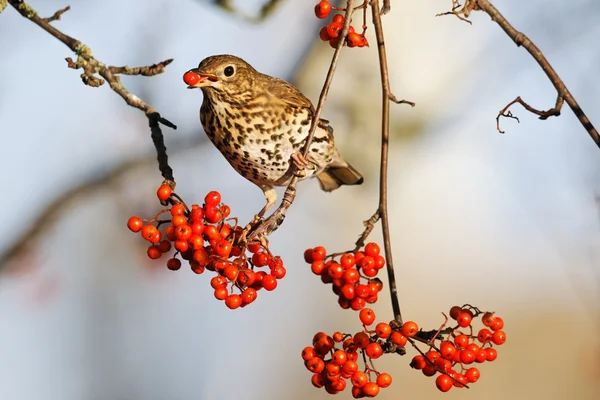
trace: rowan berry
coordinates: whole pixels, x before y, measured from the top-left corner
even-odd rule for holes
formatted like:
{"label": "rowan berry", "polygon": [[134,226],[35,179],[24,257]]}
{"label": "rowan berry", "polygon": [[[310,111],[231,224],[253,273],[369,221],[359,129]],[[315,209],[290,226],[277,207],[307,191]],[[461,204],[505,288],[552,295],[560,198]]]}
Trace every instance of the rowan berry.
{"label": "rowan berry", "polygon": [[376,342],[370,342],[365,349],[367,356],[373,359],[377,359],[378,358],[383,354],[383,350],[380,344]]}
{"label": "rowan berry", "polygon": [[469,342],[469,338],[467,335],[461,334],[454,338],[454,342],[457,347],[460,348],[465,348],[468,346]]}
{"label": "rowan berry", "polygon": [[390,386],[392,382],[392,378],[390,374],[386,373],[380,373],[377,377],[376,381],[377,385],[381,388],[386,388]]}
{"label": "rowan berry", "polygon": [[495,320],[495,314],[491,312],[485,312],[483,316],[482,317],[482,324],[487,327],[491,327]]}
{"label": "rowan berry", "polygon": [[362,42],[362,36],[359,34],[355,32],[349,32],[346,40],[349,48],[358,47]]}
{"label": "rowan berry", "polygon": [[480,371],[476,368],[472,367],[474,368],[470,368],[465,372],[465,376],[468,382],[473,383],[477,381],[480,377]]}
{"label": "rowan berry", "polygon": [[411,337],[415,336],[418,331],[418,326],[415,322],[411,321],[408,321],[403,324],[401,329],[401,333],[405,336],[410,338]]}
{"label": "rowan berry", "polygon": [[447,360],[452,360],[452,358],[455,352],[456,352],[456,348],[451,342],[447,341],[442,341],[439,346],[440,352],[441,357],[442,357]]}
{"label": "rowan berry", "polygon": [[454,382],[453,380],[453,386],[458,387],[460,388],[465,386],[468,382],[466,376],[460,373],[455,373],[453,376],[455,380]]}
{"label": "rowan berry", "polygon": [[343,267],[340,264],[336,263],[332,263],[327,270],[327,274],[333,279],[339,279],[343,277],[344,271]]}
{"label": "rowan berry", "polygon": [[463,364],[470,364],[475,361],[476,356],[475,352],[469,349],[465,349],[461,351],[460,355],[460,359]]}
{"label": "rowan berry", "polygon": [[420,355],[415,355],[411,361],[410,366],[414,369],[420,370],[424,368],[427,364],[427,362],[424,356]]}
{"label": "rowan berry", "polygon": [[494,321],[490,328],[495,331],[501,330],[504,326],[504,323],[502,318],[496,316]]}
{"label": "rowan berry", "polygon": [[200,78],[195,72],[189,71],[183,75],[183,79],[185,83],[191,86],[192,86],[199,82]]}
{"label": "rowan berry", "polygon": [[385,339],[389,337],[391,335],[392,331],[390,325],[382,322],[383,323],[378,323],[376,326],[375,331],[378,337]]}
{"label": "rowan berry", "polygon": [[453,386],[453,382],[451,378],[446,374],[440,374],[436,379],[436,386],[440,391],[445,392],[449,391],[452,387]]}
{"label": "rowan berry", "polygon": [[335,23],[344,25],[345,19],[344,15],[340,14],[337,14],[333,17],[332,22]]}
{"label": "rowan berry", "polygon": [[157,243],[161,240],[160,239],[156,239],[160,233],[157,228],[153,225],[145,225],[141,230],[141,234],[143,238],[153,243]]}
{"label": "rowan berry", "polygon": [[489,342],[492,338],[492,333],[490,330],[483,328],[478,333],[477,337],[480,342],[484,344]]}
{"label": "rowan berry", "polygon": [[187,241],[181,240],[177,240],[174,242],[174,246],[176,250],[182,253],[184,253],[188,250],[189,246],[189,244]]}
{"label": "rowan berry", "polygon": [[506,341],[506,335],[503,331],[499,330],[498,330],[494,332],[491,339],[493,343],[497,345],[501,345],[505,343]]}
{"label": "rowan berry", "polygon": [[374,311],[369,308],[365,308],[360,311],[359,316],[360,321],[365,325],[371,325],[374,321],[376,317]]}
{"label": "rowan berry", "polygon": [[376,397],[378,394],[380,390],[379,386],[374,382],[369,382],[364,385],[362,389],[364,394],[368,397]]}
{"label": "rowan berry", "polygon": [[436,351],[435,350],[431,350],[426,353],[425,352],[425,357],[433,364],[440,358],[440,354]]}
{"label": "rowan berry", "polygon": [[458,315],[462,312],[462,308],[458,306],[452,306],[449,312],[450,317],[455,320],[457,319]]}
{"label": "rowan berry", "polygon": [[487,348],[485,350],[487,354],[487,361],[494,361],[497,357],[497,350],[493,348]]}
{"label": "rowan berry", "polygon": [[160,250],[158,245],[155,244],[148,247],[147,252],[148,257],[152,259],[157,259],[161,257],[162,256],[162,252]]}
{"label": "rowan berry", "polygon": [[422,371],[423,375],[427,376],[428,377],[434,376],[438,372],[434,364],[427,363],[421,371]]}
{"label": "rowan berry", "polygon": [[217,191],[211,191],[206,195],[204,200],[206,205],[206,206],[210,207],[211,206],[215,207],[216,206],[221,202],[221,196],[219,192]]}
{"label": "rowan berry", "polygon": [[398,346],[403,347],[405,346],[408,340],[408,338],[398,331],[394,331],[391,335],[391,341]]}
{"label": "rowan berry", "polygon": [[368,382],[368,377],[365,372],[359,371],[357,371],[353,373],[351,378],[351,382],[353,386],[361,388],[365,386]]}
{"label": "rowan berry", "polygon": [[348,300],[352,300],[355,296],[355,288],[353,285],[349,284],[344,284],[340,289],[340,295],[344,297],[344,298]]}
{"label": "rowan berry", "polygon": [[165,184],[163,184],[158,188],[157,192],[157,196],[160,201],[165,201],[170,198],[170,197],[172,193],[172,189],[169,185]]}
{"label": "rowan berry", "polygon": [[231,309],[235,309],[241,306],[242,304],[242,299],[240,295],[236,294],[231,294],[225,298],[225,303],[227,307]]}
{"label": "rowan berry", "polygon": [[270,275],[265,275],[262,280],[262,285],[265,290],[270,291],[274,290],[277,286],[277,280],[274,276]]}
{"label": "rowan berry", "polygon": [[467,312],[464,310],[459,313],[457,317],[457,321],[458,325],[464,328],[469,326],[470,325],[472,320],[472,316],[470,312]]}
{"label": "rowan berry", "polygon": [[354,310],[356,311],[361,310],[365,307],[366,303],[365,299],[358,297],[357,297],[355,293],[355,298],[350,301],[350,307]]}
{"label": "rowan berry", "polygon": [[325,381],[321,373],[314,373],[311,379],[311,383],[317,388],[321,388],[325,385]]}
{"label": "rowan berry", "polygon": [[[330,38],[330,45],[332,40],[337,39],[339,35],[343,28],[343,24],[333,22],[327,25],[327,33]],[[331,47],[337,47],[337,42],[336,45]]]}
{"label": "rowan berry", "polygon": [[128,228],[133,232],[136,233],[143,229],[143,223],[142,219],[136,216],[131,216],[133,217],[130,217],[127,223]]}
{"label": "rowan berry", "polygon": [[253,288],[247,288],[240,294],[243,304],[249,304],[256,300],[257,296],[257,291]]}
{"label": "rowan berry", "polygon": [[353,341],[358,348],[366,348],[370,342],[370,338],[369,337],[366,333],[362,332],[359,332],[354,335]]}
{"label": "rowan berry", "polygon": [[326,0],[322,0],[316,5],[314,10],[317,17],[317,18],[322,19],[326,18],[329,14],[330,13],[332,8],[330,3]]}
{"label": "rowan berry", "polygon": [[185,208],[183,204],[179,203],[172,205],[170,212],[172,216],[184,215],[185,213]]}
{"label": "rowan berry", "polygon": [[479,348],[475,353],[476,356],[475,361],[478,363],[482,363],[486,361],[487,359],[487,351],[484,349]]}
{"label": "rowan berry", "polygon": [[222,286],[223,287],[219,287],[214,290],[214,297],[219,300],[225,300],[226,298],[229,294],[228,290],[226,287]]}
{"label": "rowan berry", "polygon": [[324,361],[320,358],[315,356],[305,361],[305,367],[311,372],[316,373],[320,373],[324,370],[325,366],[325,365]]}
{"label": "rowan berry", "polygon": [[181,266],[181,262],[179,259],[175,258],[172,258],[167,261],[167,268],[170,270],[174,271],[179,270]]}

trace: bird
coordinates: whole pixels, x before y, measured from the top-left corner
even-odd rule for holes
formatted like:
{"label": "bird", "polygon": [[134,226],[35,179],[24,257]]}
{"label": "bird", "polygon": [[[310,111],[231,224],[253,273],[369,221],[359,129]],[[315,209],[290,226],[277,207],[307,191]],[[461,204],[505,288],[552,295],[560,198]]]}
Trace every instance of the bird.
{"label": "bird", "polygon": [[277,197],[274,186],[288,186],[295,173],[294,165],[301,170],[300,180],[316,176],[323,191],[330,192],[344,185],[360,185],[363,181],[363,176],[342,158],[335,145],[333,131],[327,120],[319,119],[307,156],[303,157],[302,153],[310,128],[315,109],[311,101],[287,81],[258,72],[247,62],[236,56],[225,54],[207,57],[200,62],[197,68],[190,69],[183,75],[189,89],[201,88],[203,99],[199,114],[201,123],[209,139],[238,173],[259,187],[264,193],[266,204],[255,217],[260,219],[276,203]]}

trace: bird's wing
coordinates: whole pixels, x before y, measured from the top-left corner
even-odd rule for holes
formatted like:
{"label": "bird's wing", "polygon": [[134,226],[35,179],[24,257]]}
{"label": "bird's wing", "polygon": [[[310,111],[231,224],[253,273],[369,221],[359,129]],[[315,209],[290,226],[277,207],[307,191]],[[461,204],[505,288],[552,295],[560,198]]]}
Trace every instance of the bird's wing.
{"label": "bird's wing", "polygon": [[295,87],[289,83],[279,78],[271,78],[267,87],[267,91],[274,97],[295,108],[309,108],[314,113],[314,108],[310,100],[305,96]]}

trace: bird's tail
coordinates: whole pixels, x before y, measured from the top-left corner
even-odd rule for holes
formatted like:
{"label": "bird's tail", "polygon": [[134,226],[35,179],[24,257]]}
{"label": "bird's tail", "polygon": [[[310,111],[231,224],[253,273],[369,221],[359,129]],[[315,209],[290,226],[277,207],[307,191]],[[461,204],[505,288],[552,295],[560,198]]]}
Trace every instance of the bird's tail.
{"label": "bird's tail", "polygon": [[343,161],[339,162],[334,162],[328,165],[323,172],[317,175],[321,189],[327,192],[333,191],[343,185],[357,185],[363,183],[363,177],[357,170],[347,163]]}

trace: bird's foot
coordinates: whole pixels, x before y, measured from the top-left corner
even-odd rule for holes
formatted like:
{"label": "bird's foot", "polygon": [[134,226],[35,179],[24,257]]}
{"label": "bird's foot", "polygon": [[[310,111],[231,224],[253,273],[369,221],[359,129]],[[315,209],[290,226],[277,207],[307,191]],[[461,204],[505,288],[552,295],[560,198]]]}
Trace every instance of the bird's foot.
{"label": "bird's foot", "polygon": [[291,159],[293,163],[296,167],[295,175],[302,179],[307,176],[306,169],[314,170],[317,167],[313,164],[310,159],[310,154],[308,157],[304,157],[301,152],[295,152],[291,154]]}

